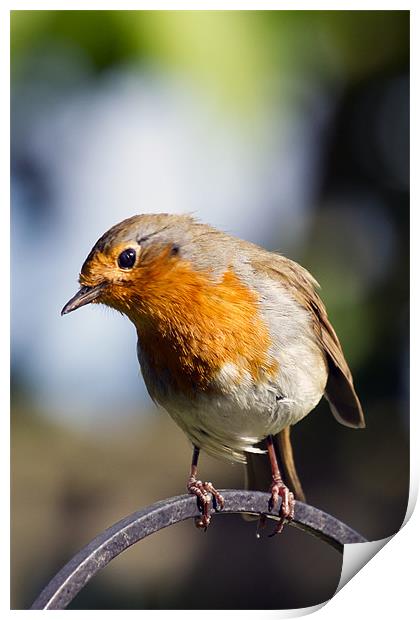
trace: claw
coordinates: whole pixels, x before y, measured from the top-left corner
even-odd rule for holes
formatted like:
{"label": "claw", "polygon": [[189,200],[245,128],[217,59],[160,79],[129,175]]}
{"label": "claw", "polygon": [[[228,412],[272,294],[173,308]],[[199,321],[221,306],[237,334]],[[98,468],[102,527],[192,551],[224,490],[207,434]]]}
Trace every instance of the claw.
{"label": "claw", "polygon": [[261,514],[258,520],[256,531],[256,538],[259,539],[261,538],[261,531],[265,528],[266,524],[267,518],[265,514]]}
{"label": "claw", "polygon": [[195,495],[197,498],[197,504],[202,516],[195,519],[195,525],[200,529],[206,531],[210,523],[211,518],[210,511],[210,503],[212,503],[214,510],[217,511],[222,510],[224,506],[224,497],[216,490],[211,482],[204,482],[197,480],[194,476],[190,476],[187,486],[188,493]]}
{"label": "claw", "polygon": [[211,482],[204,482],[203,486],[206,491],[211,494],[214,511],[218,511],[223,510],[224,506],[224,498],[214,486]]}
{"label": "claw", "polygon": [[206,532],[210,521],[209,517],[205,518],[206,517],[196,517],[194,522],[196,527],[204,532]]}
{"label": "claw", "polygon": [[294,518],[295,499],[293,494],[281,480],[274,480],[270,487],[271,495],[268,505],[269,512],[272,512],[277,506],[281,496],[280,518],[273,532],[269,537],[272,537],[281,533],[284,527],[284,524],[288,522]]}

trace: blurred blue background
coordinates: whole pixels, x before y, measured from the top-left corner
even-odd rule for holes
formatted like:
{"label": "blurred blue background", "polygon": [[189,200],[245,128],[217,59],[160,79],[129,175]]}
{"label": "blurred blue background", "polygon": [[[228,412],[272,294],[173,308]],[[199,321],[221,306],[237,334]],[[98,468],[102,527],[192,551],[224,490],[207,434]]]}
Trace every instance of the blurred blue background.
{"label": "blurred blue background", "polygon": [[[163,497],[183,492],[190,457],[188,443],[170,420],[150,403],[137,365],[135,331],[127,320],[101,307],[90,307],[63,319],[59,310],[77,289],[77,273],[97,237],[118,221],[141,212],[192,212],[201,220],[300,261],[320,281],[324,299],[351,366],[367,418],[367,431],[353,433],[336,425],[324,404],[295,430],[298,463],[310,502],[336,515],[374,540],[398,529],[405,512],[408,485],[409,15],[408,11],[13,11],[11,17],[12,340],[13,606],[24,607],[62,563],[95,534],[126,513]],[[204,538],[188,524],[177,526],[181,533],[159,533],[161,542],[142,543],[144,551],[130,550],[91,585],[75,604],[88,607],[194,607],[204,603],[190,592],[202,554],[219,545],[222,554],[228,536],[235,552],[254,546],[252,525],[224,517]],[[320,602],[335,592],[341,563],[318,543],[289,530],[281,541],[263,541],[253,553],[277,575],[277,588],[270,589],[253,563],[247,569],[253,593],[243,599],[244,574],[227,579],[228,566],[218,568],[213,585],[218,594],[203,607],[298,607]],[[204,458],[201,471],[221,487],[242,486],[242,468]],[[316,577],[301,567],[303,554],[310,554],[324,569]],[[294,557],[288,577],[277,563],[279,547]],[[166,574],[171,585],[163,593],[157,586]]]}

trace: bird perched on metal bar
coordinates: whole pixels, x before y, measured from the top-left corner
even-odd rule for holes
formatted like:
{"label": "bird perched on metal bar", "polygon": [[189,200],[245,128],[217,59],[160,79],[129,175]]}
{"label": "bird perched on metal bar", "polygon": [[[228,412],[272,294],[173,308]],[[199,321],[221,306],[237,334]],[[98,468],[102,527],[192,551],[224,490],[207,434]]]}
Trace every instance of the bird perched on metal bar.
{"label": "bird perched on metal bar", "polygon": [[[188,215],[153,214],[133,216],[114,226],[99,239],[83,264],[79,279],[81,288],[61,311],[66,314],[88,303],[105,304],[127,315],[136,328],[138,339],[138,358],[146,385],[152,399],[165,408],[193,443],[193,456],[187,487],[197,498],[201,512],[196,524],[206,530],[210,522],[210,506],[223,509],[224,499],[212,483],[199,481],[197,472],[200,449],[211,455],[245,463],[248,471],[247,481],[249,488],[260,489],[264,473],[258,465],[262,458],[270,471],[270,510],[277,509],[281,499],[277,532],[281,531],[285,522],[293,518],[295,497],[304,498],[295,467],[290,439],[290,428],[314,409],[324,395],[336,419],[344,425],[357,428],[364,427],[364,416],[342,348],[317,291],[317,282],[302,266],[284,257],[198,222]],[[289,486],[283,481],[278,461],[280,451]]]}

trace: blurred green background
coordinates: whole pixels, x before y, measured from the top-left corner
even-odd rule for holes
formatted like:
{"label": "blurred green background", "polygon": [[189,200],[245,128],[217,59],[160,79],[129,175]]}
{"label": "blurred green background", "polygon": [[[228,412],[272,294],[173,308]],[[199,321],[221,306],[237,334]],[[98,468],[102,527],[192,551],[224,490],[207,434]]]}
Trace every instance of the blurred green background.
{"label": "blurred green background", "polygon": [[[137,212],[193,211],[204,221],[285,254],[306,266],[322,284],[322,294],[345,350],[366,415],[367,429],[357,432],[337,425],[324,402],[293,430],[297,462],[309,503],[338,517],[372,540],[394,534],[404,519],[408,496],[409,200],[409,11],[13,11],[11,15],[12,201],[12,608],[26,608],[62,564],[99,532],[127,514],[160,499],[184,492],[190,457],[189,444],[166,413],[157,410],[148,399],[139,372],[135,352],[135,333],[128,321],[97,307],[60,319],[59,310],[77,288],[77,272],[94,242],[112,224]],[[227,515],[216,518],[205,536],[187,522],[163,531],[124,553],[91,582],[71,606],[75,608],[288,608],[314,605],[332,596],[340,578],[341,558],[326,545],[291,528],[276,539],[255,539],[255,525]],[[243,487],[243,468],[202,456],[199,470],[220,488]]]}

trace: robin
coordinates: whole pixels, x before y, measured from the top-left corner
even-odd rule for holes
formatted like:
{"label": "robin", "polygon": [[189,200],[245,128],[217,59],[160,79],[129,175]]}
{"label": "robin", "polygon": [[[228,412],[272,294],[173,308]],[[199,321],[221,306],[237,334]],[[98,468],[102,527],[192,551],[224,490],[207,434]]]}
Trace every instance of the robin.
{"label": "robin", "polygon": [[[270,493],[269,510],[280,508],[276,532],[281,532],[284,523],[293,518],[295,498],[304,499],[303,491],[295,468],[289,429],[315,408],[322,396],[326,397],[335,418],[344,425],[356,428],[364,427],[364,416],[342,348],[317,291],[318,285],[312,275],[296,262],[203,224],[186,215],[154,214],[133,216],[114,226],[99,239],[83,264],[79,279],[81,288],[61,311],[66,314],[89,303],[105,304],[127,315],[135,326],[138,338],[137,353],[143,376],[151,398],[164,407],[192,442],[193,454],[187,490],[196,496],[201,512],[196,524],[206,530],[210,522],[210,505],[222,510],[225,501],[213,484],[198,480],[198,458],[201,449],[211,455],[247,464],[247,488],[259,489],[265,476]],[[287,487],[280,473],[280,456],[288,479]],[[261,453],[269,453],[261,468]]]}

